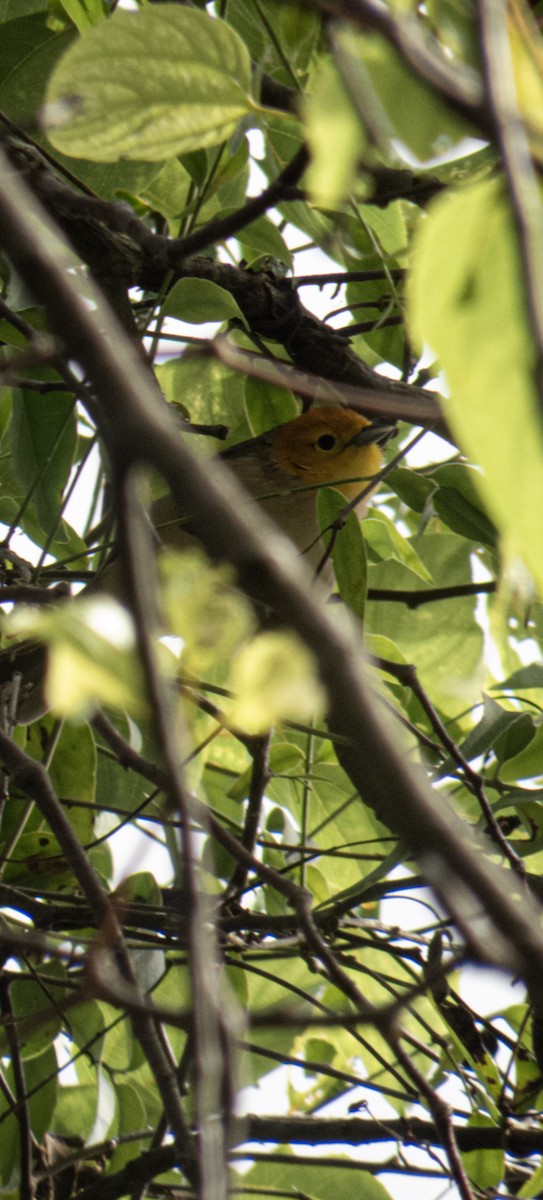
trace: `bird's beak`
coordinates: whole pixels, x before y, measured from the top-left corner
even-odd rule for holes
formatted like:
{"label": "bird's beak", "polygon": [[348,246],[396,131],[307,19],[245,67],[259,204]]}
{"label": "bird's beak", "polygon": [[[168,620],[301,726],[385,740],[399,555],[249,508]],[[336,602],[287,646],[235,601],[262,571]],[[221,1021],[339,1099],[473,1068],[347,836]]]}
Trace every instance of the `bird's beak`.
{"label": "bird's beak", "polygon": [[384,445],[391,438],[397,435],[398,431],[397,425],[376,421],[360,430],[352,440],[352,444],[360,446],[373,443]]}

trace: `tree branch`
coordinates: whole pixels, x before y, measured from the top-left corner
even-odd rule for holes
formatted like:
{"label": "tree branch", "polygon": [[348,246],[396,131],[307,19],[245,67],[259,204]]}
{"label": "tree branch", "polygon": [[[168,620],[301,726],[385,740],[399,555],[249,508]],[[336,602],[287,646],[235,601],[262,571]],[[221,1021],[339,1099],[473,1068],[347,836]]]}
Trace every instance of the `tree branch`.
{"label": "tree branch", "polygon": [[314,653],[329,697],[329,722],[333,732],[347,738],[348,746],[338,743],[338,754],[358,792],[405,841],[463,932],[474,956],[524,974],[529,981],[542,977],[543,946],[538,909],[528,896],[512,897],[506,874],[485,859],[481,846],[474,850],[472,830],[469,841],[460,821],[442,800],[437,808],[431,790],[405,760],[383,724],[372,691],[360,667],[359,643],[346,624],[335,624],[313,596],[311,576],[263,516],[258,531],[244,512],[240,493],[226,469],[217,461],[212,475],[179,440],[175,424],[158,399],[139,358],[109,311],[97,293],[93,312],[83,300],[67,268],[74,260],[62,247],[6,162],[3,168],[0,212],[6,251],[46,309],[54,332],[63,336],[72,357],[85,368],[102,398],[101,425],[113,457],[124,456],[125,463],[145,463],[159,468],[167,482],[181,514],[190,510],[195,532],[212,556],[231,560],[245,589],[264,598],[299,634]]}

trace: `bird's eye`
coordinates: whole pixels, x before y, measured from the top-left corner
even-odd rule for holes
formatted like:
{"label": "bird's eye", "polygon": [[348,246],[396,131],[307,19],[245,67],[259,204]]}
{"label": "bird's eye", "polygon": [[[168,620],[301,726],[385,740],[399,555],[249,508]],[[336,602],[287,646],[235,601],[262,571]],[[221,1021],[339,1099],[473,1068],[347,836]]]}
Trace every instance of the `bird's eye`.
{"label": "bird's eye", "polygon": [[320,450],[329,451],[335,448],[336,444],[336,437],[332,434],[328,433],[320,436],[316,441],[316,445]]}

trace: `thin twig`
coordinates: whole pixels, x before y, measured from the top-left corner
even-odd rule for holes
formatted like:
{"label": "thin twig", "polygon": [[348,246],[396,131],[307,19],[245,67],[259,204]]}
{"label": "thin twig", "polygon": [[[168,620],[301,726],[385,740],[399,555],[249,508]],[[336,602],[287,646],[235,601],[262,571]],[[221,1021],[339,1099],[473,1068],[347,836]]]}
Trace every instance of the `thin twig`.
{"label": "thin twig", "polygon": [[[256,744],[253,750],[253,767],[249,786],[247,810],[242,835],[241,844],[253,855],[259,826],[260,817],[265,790],[271,776],[269,765],[269,756],[270,734],[257,740]],[[240,895],[246,884],[248,872],[248,866],[238,860],[226,892],[225,903],[230,899]]]}
{"label": "thin twig", "polygon": [[405,686],[409,687],[418,700],[432,727],[451,757],[461,768],[466,782],[471,788],[478,801],[487,822],[489,834],[523,882],[525,881],[526,871],[525,864],[512,848],[503,833],[495,817],[486,795],[482,777],[472,768],[451,736],[420,681],[415,666],[411,664],[396,663],[389,660],[378,659],[380,666]]}
{"label": "thin twig", "polygon": [[[155,599],[158,587],[148,565],[153,563],[153,543],[138,499],[134,477],[123,473],[119,479],[119,502],[117,506],[120,547],[128,578],[139,649],[145,672],[155,728],[165,768],[168,799],[181,818],[182,860],[177,866],[189,946],[189,967],[192,989],[192,1015],[195,1071],[198,1183],[200,1200],[227,1200],[227,1169],[226,1146],[230,1114],[223,1106],[231,1093],[229,1038],[218,994],[217,952],[209,913],[205,913],[197,878],[196,857],[192,833],[192,805],[181,775],[179,748],[179,716],[174,707],[173,694],[163,678],[157,662],[155,636],[157,625]],[[113,471],[123,472],[124,463],[113,458]]]}
{"label": "thin twig", "polygon": [[26,1090],[24,1067],[11,1001],[8,978],[3,976],[0,980],[0,1010],[9,1048],[17,1104],[14,1111],[19,1127],[20,1200],[34,1200],[35,1191],[32,1174],[32,1152],[33,1142]]}

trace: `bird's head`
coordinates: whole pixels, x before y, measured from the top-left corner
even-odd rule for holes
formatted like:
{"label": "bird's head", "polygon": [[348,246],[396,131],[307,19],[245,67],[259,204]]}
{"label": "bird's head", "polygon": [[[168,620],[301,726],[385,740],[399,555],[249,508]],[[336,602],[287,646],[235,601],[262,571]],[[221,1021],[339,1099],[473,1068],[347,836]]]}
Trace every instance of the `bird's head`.
{"label": "bird's head", "polygon": [[327,407],[312,409],[277,428],[271,453],[278,467],[288,475],[295,475],[302,485],[333,485],[349,500],[354,498],[380,469],[382,464],[381,446],[397,431],[394,426],[372,421],[353,410]]}

